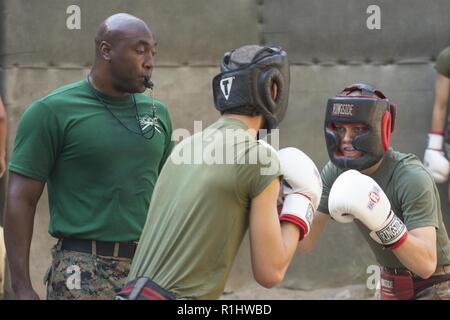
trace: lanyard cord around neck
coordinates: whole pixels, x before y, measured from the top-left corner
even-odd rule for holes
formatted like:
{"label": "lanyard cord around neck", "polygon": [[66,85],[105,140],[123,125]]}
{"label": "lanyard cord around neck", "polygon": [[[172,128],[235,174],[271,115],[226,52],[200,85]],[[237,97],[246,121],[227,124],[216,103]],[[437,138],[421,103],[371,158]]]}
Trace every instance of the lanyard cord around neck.
{"label": "lanyard cord around neck", "polygon": [[137,121],[137,125],[139,129],[139,131],[132,130],[119,119],[104,101],[96,92],[90,80],[90,75],[87,76],[87,81],[89,85],[91,91],[95,97],[109,112],[121,125],[129,131],[134,134],[139,135],[148,140],[152,139],[155,133],[155,128],[158,119],[155,114],[156,112],[156,108],[154,104],[154,100],[152,96],[152,116],[151,118],[153,122],[151,126],[151,136],[149,137],[147,136],[148,132],[144,133],[139,120],[137,104],[135,98],[134,94],[130,94],[132,95],[135,112],[135,116]]}

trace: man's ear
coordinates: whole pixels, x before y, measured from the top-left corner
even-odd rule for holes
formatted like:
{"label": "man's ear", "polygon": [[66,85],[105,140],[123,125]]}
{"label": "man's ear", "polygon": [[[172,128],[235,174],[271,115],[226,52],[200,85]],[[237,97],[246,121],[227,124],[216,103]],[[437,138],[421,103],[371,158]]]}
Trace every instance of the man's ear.
{"label": "man's ear", "polygon": [[111,54],[112,48],[111,44],[106,41],[102,41],[99,46],[99,49],[101,57],[106,61],[111,61]]}

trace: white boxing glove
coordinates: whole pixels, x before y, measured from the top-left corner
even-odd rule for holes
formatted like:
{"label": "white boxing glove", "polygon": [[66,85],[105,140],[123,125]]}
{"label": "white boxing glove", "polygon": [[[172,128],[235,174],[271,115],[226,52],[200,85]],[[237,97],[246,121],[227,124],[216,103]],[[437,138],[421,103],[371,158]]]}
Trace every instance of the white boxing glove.
{"label": "white boxing glove", "polygon": [[449,175],[450,171],[450,166],[449,162],[446,158],[443,151],[443,134],[431,133],[428,136],[428,145],[425,151],[424,158],[423,162],[426,169],[429,171],[436,183],[442,183],[448,180]]}
{"label": "white boxing glove", "polygon": [[299,226],[301,231],[300,240],[302,240],[310,231],[314,213],[316,211],[320,201],[322,190],[322,183],[320,175],[314,162],[304,153],[298,149],[290,147],[279,150],[278,155],[280,163],[280,170],[283,175],[282,190],[284,200],[282,209],[280,215],[280,221],[288,221]]}
{"label": "white boxing glove", "polygon": [[329,196],[328,203],[330,215],[338,222],[346,223],[350,222],[355,218],[359,220],[371,231],[370,235],[372,239],[389,249],[393,249],[399,246],[406,240],[407,234],[407,230],[404,224],[395,214],[391,209],[389,200],[381,188],[372,178],[361,173],[355,170],[348,170],[340,175],[335,181],[330,191]]}

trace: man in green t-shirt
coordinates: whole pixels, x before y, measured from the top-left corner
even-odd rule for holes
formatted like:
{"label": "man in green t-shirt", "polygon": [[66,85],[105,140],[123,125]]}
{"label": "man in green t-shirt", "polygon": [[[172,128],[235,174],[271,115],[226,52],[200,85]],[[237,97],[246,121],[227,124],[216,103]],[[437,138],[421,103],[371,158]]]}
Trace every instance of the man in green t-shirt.
{"label": "man in green t-shirt", "polygon": [[331,217],[338,222],[347,223],[354,221],[368,242],[382,268],[381,273],[381,299],[450,299],[450,243],[443,223],[438,191],[432,178],[422,165],[419,159],[411,154],[404,154],[389,148],[390,135],[394,128],[397,108],[378,90],[367,84],[359,83],[345,88],[342,92],[328,100],[325,122],[325,136],[330,160],[322,170],[323,192],[318,210],[314,217],[314,226],[308,238],[299,244],[299,252],[306,252],[312,249]]}
{"label": "man in green t-shirt", "polygon": [[29,252],[36,206],[46,183],[48,191],[50,216],[49,233],[59,239],[52,251],[52,263],[46,276],[48,299],[111,299],[115,294],[115,290],[125,282],[146,217],[153,189],[160,171],[171,150],[171,123],[166,105],[142,94],[152,84],[150,80],[156,49],[155,39],[145,22],[129,14],[117,14],[108,18],[100,25],[95,39],[96,49],[95,63],[86,79],[57,89],[45,97],[34,101],[24,113],[19,123],[13,152],[9,167],[9,180],[5,218],[5,240],[10,265],[12,286],[17,299],[37,299],[38,297],[31,284],[29,272]]}
{"label": "man in green t-shirt", "polygon": [[[448,126],[448,107],[450,99],[450,47],[447,47],[439,53],[435,66],[436,72],[434,104],[433,105],[431,129],[428,135],[428,143],[424,155],[423,163],[432,175],[436,183],[443,183],[447,181],[450,173],[450,164],[448,160],[450,153],[450,126]],[[447,135],[446,138],[444,132],[447,126]],[[449,187],[449,200],[450,198],[450,185]],[[445,153],[444,151],[445,144]]]}
{"label": "man in green t-shirt", "polygon": [[[215,105],[222,115],[220,119],[201,132],[180,142],[175,148],[162,171],[157,183],[147,219],[129,275],[129,282],[118,295],[118,299],[216,299],[221,295],[237,252],[245,233],[249,229],[253,273],[257,282],[266,287],[272,287],[282,280],[299,240],[308,234],[313,212],[317,207],[321,192],[321,181],[319,173],[312,161],[297,148],[285,148],[277,152],[268,145],[257,140],[258,131],[263,127],[269,130],[276,128],[284,116],[288,102],[289,88],[289,67],[286,53],[278,48],[251,45],[242,47],[225,54],[221,67],[222,72],[213,79],[213,89]],[[284,203],[280,216],[277,211],[277,199],[279,194],[281,174],[285,182],[283,187]]]}

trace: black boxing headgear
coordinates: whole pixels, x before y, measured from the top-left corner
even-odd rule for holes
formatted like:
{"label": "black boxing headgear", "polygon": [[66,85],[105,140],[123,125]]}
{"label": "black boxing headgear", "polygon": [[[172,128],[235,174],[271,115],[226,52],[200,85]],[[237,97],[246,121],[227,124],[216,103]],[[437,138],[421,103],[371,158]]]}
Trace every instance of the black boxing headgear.
{"label": "black boxing headgear", "polygon": [[[251,116],[262,115],[265,120],[264,128],[270,130],[277,127],[284,117],[288,104],[290,77],[289,63],[287,57],[287,53],[279,48],[271,47],[263,47],[254,56],[251,62],[247,63],[239,63],[231,60],[233,51],[226,53],[221,64],[221,73],[214,77],[212,84],[213,88],[214,102],[216,109],[222,113],[226,112]],[[273,98],[274,87],[276,87],[276,96]]]}
{"label": "black boxing headgear", "polygon": [[[363,170],[375,165],[383,156],[389,147],[390,143],[390,136],[394,129],[396,114],[396,106],[390,102],[383,93],[372,86],[364,83],[357,83],[346,88],[339,94],[329,99],[327,105],[324,128],[327,147],[330,160],[338,167],[344,170],[350,169]],[[352,143],[354,149],[362,152],[362,156],[355,158],[343,156],[339,148],[341,142],[339,137],[335,130],[335,124],[351,124],[353,123],[363,124],[368,130],[354,137]],[[358,95],[349,95],[356,91],[361,93]]]}

